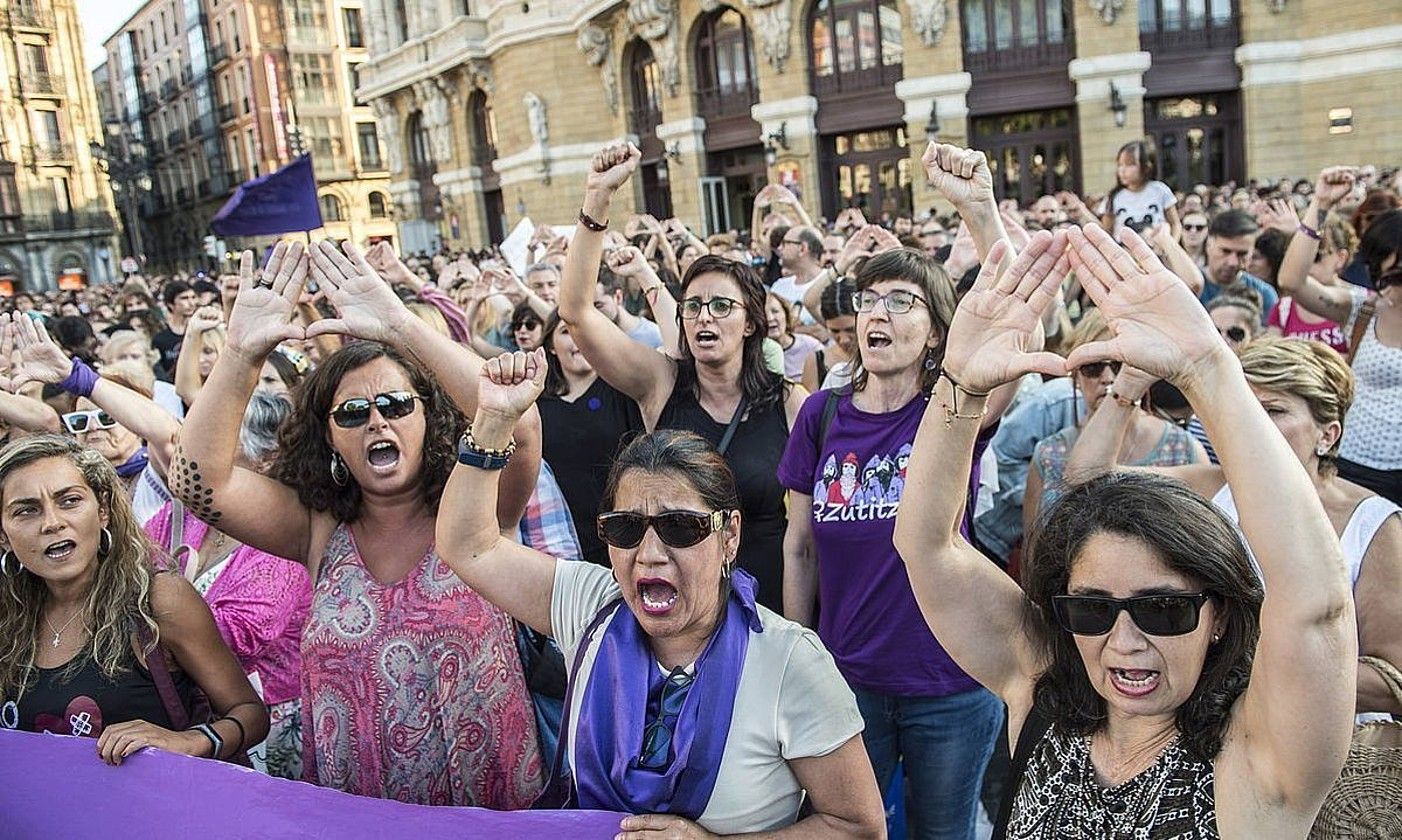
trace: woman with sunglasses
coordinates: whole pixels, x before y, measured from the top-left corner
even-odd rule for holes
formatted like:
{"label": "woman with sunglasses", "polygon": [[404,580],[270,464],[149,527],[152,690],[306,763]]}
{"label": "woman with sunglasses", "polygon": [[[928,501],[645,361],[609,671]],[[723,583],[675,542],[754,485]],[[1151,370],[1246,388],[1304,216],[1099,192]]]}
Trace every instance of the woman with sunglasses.
{"label": "woman with sunglasses", "polygon": [[1331,167],[1320,173],[1310,204],[1286,254],[1280,277],[1281,291],[1292,295],[1299,306],[1342,325],[1350,343],[1350,359],[1356,379],[1357,394],[1349,415],[1338,464],[1342,476],[1402,505],[1402,428],[1397,421],[1402,415],[1402,289],[1402,209],[1384,212],[1371,222],[1362,236],[1357,257],[1366,265],[1373,291],[1353,285],[1329,286],[1319,283],[1308,272],[1321,241],[1319,231],[1329,211],[1352,192],[1357,173],[1352,167]]}
{"label": "woman with sunglasses", "polygon": [[[1316,493],[1339,537],[1356,603],[1360,655],[1379,657],[1391,663],[1402,662],[1402,614],[1396,607],[1402,600],[1402,509],[1368,489],[1339,477],[1336,462],[1345,418],[1353,398],[1354,378],[1343,358],[1320,342],[1271,338],[1254,341],[1239,353],[1244,374],[1260,404],[1310,476]],[[1088,425],[1068,464],[1068,473],[1077,482],[1116,468],[1114,445],[1124,429],[1125,404],[1106,402]],[[1209,463],[1180,467],[1153,467],[1146,470],[1176,478],[1216,504],[1234,522],[1238,517],[1236,500],[1221,467]],[[1357,711],[1402,713],[1386,684],[1372,668],[1358,668]],[[1131,404],[1137,404],[1154,378],[1128,367],[1115,382],[1115,393]]]}
{"label": "woman with sunglasses", "polygon": [[[764,832],[766,837],[882,837],[883,812],[861,739],[862,722],[852,695],[815,635],[756,603],[755,580],[735,564],[742,536],[739,492],[732,471],[709,443],[690,432],[664,430],[638,436],[613,462],[596,527],[608,548],[611,570],[549,557],[502,538],[494,518],[499,470],[513,459],[511,429],[542,391],[546,362],[540,353],[503,355],[485,364],[476,417],[459,444],[457,465],[444,492],[437,541],[445,559],[462,579],[523,622],[557,639],[571,664],[562,741],[550,792],[581,807],[627,812],[618,837],[639,840]],[[804,796],[813,814],[796,823]]]}
{"label": "woman with sunglasses", "polygon": [[594,306],[596,281],[612,196],[636,170],[641,153],[631,145],[613,145],[596,154],[587,178],[584,205],[567,255],[558,310],[577,345],[601,378],[637,403],[645,428],[691,430],[713,443],[735,471],[747,524],[738,563],[759,581],[759,602],[778,612],[782,605],[782,543],[785,526],[784,491],[774,474],[806,391],[765,367],[763,344],[767,333],[763,286],[751,266],[712,256],[697,258],[683,279],[678,307],[682,329],[678,361],[656,352],[639,352],[640,346]]}
{"label": "woman with sunglasses", "polygon": [[1209,223],[1207,215],[1201,209],[1190,210],[1185,207],[1182,223],[1182,228],[1180,244],[1201,270],[1206,268],[1206,257],[1205,248]]}
{"label": "woman with sunglasses", "polygon": [[[240,258],[240,290],[229,320],[228,344],[186,422],[172,466],[172,488],[194,514],[247,546],[306,565],[313,587],[310,617],[301,641],[306,780],[349,792],[416,803],[518,808],[529,805],[541,785],[541,767],[532,708],[509,618],[453,577],[433,547],[433,526],[463,419],[454,403],[475,408],[479,359],[413,316],[352,245],[314,244],[310,262],[299,244],[276,246],[265,271],[256,276],[249,251]],[[266,474],[237,463],[239,425],[232,408],[246,406],[265,358],[284,339],[339,334],[360,338],[324,360],[300,386],[277,455]],[[513,529],[535,484],[538,429],[530,416],[519,433],[525,455],[509,473],[501,524]],[[291,320],[308,270],[338,315],[303,328]]]}
{"label": "woman with sunglasses", "polygon": [[[1352,730],[1356,641],[1353,612],[1337,538],[1300,462],[1254,397],[1235,360],[1188,289],[1129,231],[1123,248],[1096,226],[1065,234],[1038,233],[1016,259],[998,247],[954,317],[941,378],[918,435],[895,537],[926,618],[957,663],[1007,702],[1016,778],[1004,820],[1007,838],[1238,837],[1304,838],[1344,762]],[[1238,498],[1241,530],[1263,566],[1267,601],[1232,522],[1182,483],[1138,473],[1108,475],[1072,488],[1044,514],[1030,540],[1026,591],[984,559],[958,532],[967,491],[948,474],[967,475],[987,392],[1032,370],[1047,374],[1112,359],[1167,379],[1186,394],[1217,444],[1224,471]],[[1067,359],[1026,350],[1068,264],[1105,315],[1115,337],[1080,347]]]}
{"label": "woman with sunglasses", "polygon": [[[145,746],[192,756],[228,759],[266,738],[269,716],[237,661],[221,639],[209,610],[191,586],[177,575],[157,570],[156,551],[136,521],[113,467],[96,452],[68,438],[45,434],[17,441],[0,452],[0,639],[0,727],[96,738],[96,754],[114,767]],[[195,690],[203,691],[217,719],[191,721]]]}
{"label": "woman with sunglasses", "polygon": [[[1034,450],[1023,499],[1023,535],[1031,533],[1039,512],[1059,497],[1067,487],[1067,462],[1089,419],[1104,406],[1113,403],[1132,409],[1125,414],[1126,424],[1117,455],[1124,463],[1145,467],[1172,467],[1208,463],[1207,453],[1188,431],[1138,406],[1144,388],[1137,389],[1138,398],[1130,404],[1123,392],[1121,364],[1114,361],[1095,361],[1071,371],[1072,386],[1084,397],[1084,411],[1076,422],[1040,442]],[[1069,352],[1076,347],[1110,338],[1111,334],[1099,309],[1090,309],[1074,331],[1078,338]]]}

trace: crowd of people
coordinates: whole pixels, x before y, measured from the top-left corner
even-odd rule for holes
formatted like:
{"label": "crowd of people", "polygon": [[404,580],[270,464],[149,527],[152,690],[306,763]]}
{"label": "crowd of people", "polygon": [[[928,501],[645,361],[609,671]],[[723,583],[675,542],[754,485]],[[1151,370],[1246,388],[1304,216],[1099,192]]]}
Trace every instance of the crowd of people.
{"label": "crowd of people", "polygon": [[1402,709],[1402,269],[1402,175],[1337,165],[1307,179],[1174,191],[1157,179],[1151,143],[1120,149],[1116,184],[1102,197],[1046,195],[1026,207],[996,198],[982,153],[932,142],[922,161],[943,210],[868,220],[857,207],[816,223],[782,185],[758,192],[750,231],[699,236],[679,221],[620,212],[641,156],[630,144],[605,146],[591,162],[574,228],[541,226],[516,267],[497,251],[398,254],[390,243],[284,242],[222,274],[146,278],[66,293],[17,293],[0,321],[0,727],[94,737],[99,757],[115,766],[145,747],[250,765],[271,775],[413,804],[604,809],[623,813],[618,836],[640,840],[718,836],[883,837],[894,807],[917,838],[972,838],[985,818],[1002,838],[1306,837],[1336,785],[1356,727]]}

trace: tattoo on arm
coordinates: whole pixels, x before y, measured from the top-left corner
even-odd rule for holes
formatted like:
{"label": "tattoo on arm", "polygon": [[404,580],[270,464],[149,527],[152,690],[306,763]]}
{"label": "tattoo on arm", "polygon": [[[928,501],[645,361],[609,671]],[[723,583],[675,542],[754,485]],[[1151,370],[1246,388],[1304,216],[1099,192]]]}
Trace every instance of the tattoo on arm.
{"label": "tattoo on arm", "polygon": [[211,525],[217,525],[222,518],[222,513],[214,507],[214,490],[204,483],[198,463],[188,459],[181,444],[177,442],[169,471],[170,489],[199,519]]}
{"label": "tattoo on arm", "polygon": [[1322,229],[1325,223],[1328,211],[1322,208],[1317,208],[1316,217],[1316,227]]}

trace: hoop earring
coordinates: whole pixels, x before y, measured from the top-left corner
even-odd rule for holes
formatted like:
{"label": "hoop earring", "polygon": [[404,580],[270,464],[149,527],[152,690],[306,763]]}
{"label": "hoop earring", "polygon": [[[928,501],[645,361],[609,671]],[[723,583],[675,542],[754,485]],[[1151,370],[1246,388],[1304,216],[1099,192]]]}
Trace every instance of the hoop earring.
{"label": "hoop earring", "polygon": [[934,348],[927,349],[927,352],[923,364],[924,369],[927,371],[933,370],[939,365],[935,357],[935,352]]}
{"label": "hoop earring", "polygon": [[105,527],[100,530],[99,546],[98,553],[100,559],[106,559],[111,553],[113,546],[113,538],[111,532]]}
{"label": "hoop earring", "polygon": [[[12,550],[5,550],[0,556],[0,575],[8,576],[11,574],[9,570],[9,563],[10,559],[13,554]],[[15,563],[16,567],[20,568],[18,561],[16,557]]]}
{"label": "hoop earring", "polygon": [[349,474],[348,469],[338,452],[333,451],[330,463],[330,474],[333,482],[339,486],[345,486],[349,480]]}

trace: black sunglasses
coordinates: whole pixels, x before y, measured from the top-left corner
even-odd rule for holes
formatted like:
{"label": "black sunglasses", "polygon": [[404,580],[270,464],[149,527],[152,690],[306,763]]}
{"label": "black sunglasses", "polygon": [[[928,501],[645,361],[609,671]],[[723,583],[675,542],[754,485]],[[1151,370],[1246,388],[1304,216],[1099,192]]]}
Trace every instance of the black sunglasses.
{"label": "black sunglasses", "polygon": [[1208,226],[1205,224],[1184,224],[1183,229],[1187,231],[1199,232],[1206,230]]}
{"label": "black sunglasses", "polygon": [[729,512],[721,510],[706,513],[674,509],[651,516],[629,511],[617,511],[600,514],[596,519],[599,538],[608,545],[624,549],[631,549],[640,545],[648,528],[653,528],[663,543],[674,548],[686,548],[699,544],[712,533],[723,529]]}
{"label": "black sunglasses", "polygon": [[359,397],[347,399],[331,409],[330,418],[341,428],[355,428],[368,423],[372,406],[378,411],[385,420],[399,419],[414,412],[415,402],[424,398],[419,395],[402,391],[377,394],[372,398]]}
{"label": "black sunglasses", "polygon": [[1201,607],[1211,596],[1206,593],[1149,595],[1120,599],[1103,596],[1063,595],[1053,597],[1053,607],[1060,626],[1070,634],[1085,636],[1097,636],[1106,634],[1111,630],[1120,612],[1127,611],[1138,628],[1146,634],[1158,636],[1177,636],[1193,632],[1198,626]]}
{"label": "black sunglasses", "polygon": [[1108,367],[1114,375],[1118,375],[1122,366],[1120,362],[1116,361],[1102,361],[1083,364],[1076,370],[1081,374],[1091,379],[1096,379],[1100,377]]}

